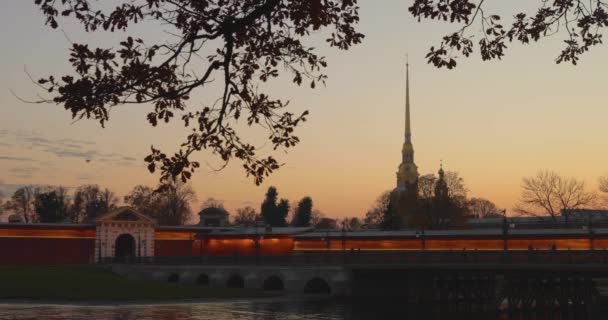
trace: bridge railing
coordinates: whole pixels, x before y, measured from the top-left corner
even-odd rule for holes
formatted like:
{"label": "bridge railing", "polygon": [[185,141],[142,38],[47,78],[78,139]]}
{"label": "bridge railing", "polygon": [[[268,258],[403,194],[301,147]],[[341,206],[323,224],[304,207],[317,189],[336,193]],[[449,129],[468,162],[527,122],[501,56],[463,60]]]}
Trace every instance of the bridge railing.
{"label": "bridge railing", "polygon": [[148,257],[102,258],[101,263],[154,264],[182,265],[187,264],[226,265],[362,265],[377,265],[432,264],[460,263],[465,264],[502,264],[506,263],[547,264],[608,264],[608,252],[604,250],[541,250],[507,251],[469,250],[436,250],[406,251],[347,251],[331,251],[299,252],[291,255],[277,256],[245,256],[237,254],[228,256],[212,256]]}

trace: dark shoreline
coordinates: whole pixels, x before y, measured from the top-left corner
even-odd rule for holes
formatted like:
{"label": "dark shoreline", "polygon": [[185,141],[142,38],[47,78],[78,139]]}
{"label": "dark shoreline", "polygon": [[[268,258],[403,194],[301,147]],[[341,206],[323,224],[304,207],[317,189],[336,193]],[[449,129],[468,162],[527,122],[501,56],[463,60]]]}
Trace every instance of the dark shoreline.
{"label": "dark shoreline", "polygon": [[226,298],[216,298],[184,299],[136,300],[106,301],[101,300],[81,301],[74,301],[46,299],[0,299],[0,306],[5,305],[25,305],[56,306],[101,307],[124,306],[173,305],[225,303],[268,303],[281,302],[304,301],[329,300],[334,299],[328,296],[310,295],[295,294],[283,293],[273,297]]}

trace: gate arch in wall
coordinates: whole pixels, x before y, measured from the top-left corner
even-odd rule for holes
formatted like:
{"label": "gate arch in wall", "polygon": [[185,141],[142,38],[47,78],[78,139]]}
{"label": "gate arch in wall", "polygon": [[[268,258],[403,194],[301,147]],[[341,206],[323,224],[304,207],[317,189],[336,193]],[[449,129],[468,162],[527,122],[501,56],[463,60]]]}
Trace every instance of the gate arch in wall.
{"label": "gate arch in wall", "polygon": [[110,258],[127,259],[154,256],[154,242],[155,238],[154,233],[156,224],[155,220],[140,213],[130,207],[121,207],[96,219],[96,229],[95,260],[99,262],[101,259]]}

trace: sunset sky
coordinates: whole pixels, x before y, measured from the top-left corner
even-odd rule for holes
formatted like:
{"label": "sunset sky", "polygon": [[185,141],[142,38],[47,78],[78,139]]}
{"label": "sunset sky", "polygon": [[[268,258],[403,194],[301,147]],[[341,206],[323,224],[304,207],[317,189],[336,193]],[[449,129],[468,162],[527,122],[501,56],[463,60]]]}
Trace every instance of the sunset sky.
{"label": "sunset sky", "polygon": [[[521,179],[545,168],[585,180],[590,191],[597,189],[597,178],[608,173],[607,121],[608,117],[608,46],[599,46],[584,55],[578,66],[553,63],[563,44],[560,35],[529,46],[512,45],[503,61],[483,62],[476,52],[472,58],[460,60],[456,70],[437,69],[427,64],[424,57],[430,46],[438,44],[441,36],[456,29],[454,25],[416,22],[407,11],[410,0],[373,1],[362,0],[360,31],[366,35],[364,42],[348,51],[327,48],[321,36],[314,36],[308,44],[316,47],[329,61],[327,86],[311,90],[307,85],[299,88],[286,81],[275,81],[268,86],[268,93],[290,100],[292,111],[310,110],[308,121],[297,131],[302,143],[287,152],[276,155],[285,165],[258,187],[245,174],[237,160],[219,173],[211,169],[221,164],[212,156],[204,152],[194,157],[204,165],[191,181],[200,201],[210,197],[222,200],[229,211],[247,205],[258,208],[269,185],[277,186],[280,196],[295,202],[304,196],[312,196],[315,207],[331,217],[363,216],[379,193],[395,187],[395,173],[400,162],[404,130],[404,56],[409,53],[411,82],[412,132],[416,163],[421,174],[437,172],[441,158],[446,170],[459,171],[469,189],[469,196],[489,198],[502,208],[512,209],[519,198]],[[172,152],[187,133],[179,122],[152,128],[145,119],[149,106],[115,107],[104,130],[95,121],[72,122],[70,114],[57,105],[23,103],[13,95],[33,100],[40,91],[29,79],[24,69],[34,78],[71,72],[67,57],[70,39],[75,42],[87,41],[95,46],[112,46],[122,40],[123,34],[86,34],[73,23],[62,24],[62,31],[49,29],[32,1],[9,0],[0,2],[0,38],[2,57],[0,61],[0,189],[6,193],[23,184],[43,184],[74,186],[94,183],[112,189],[121,197],[137,184],[154,185],[159,177],[148,173],[143,160],[151,144]],[[143,39],[158,39],[162,26],[147,24],[136,29]],[[248,130],[248,134],[263,153],[272,150],[262,131]],[[217,97],[218,92],[209,90],[193,95],[193,107]],[[516,0],[498,13],[511,14],[516,6],[527,6],[528,1]]]}

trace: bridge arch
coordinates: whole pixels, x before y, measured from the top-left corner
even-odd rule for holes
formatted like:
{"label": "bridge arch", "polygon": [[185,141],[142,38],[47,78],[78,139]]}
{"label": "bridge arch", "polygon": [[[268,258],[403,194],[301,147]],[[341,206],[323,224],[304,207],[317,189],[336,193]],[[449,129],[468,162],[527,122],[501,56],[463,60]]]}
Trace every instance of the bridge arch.
{"label": "bridge arch", "polygon": [[245,282],[243,276],[242,276],[238,274],[232,274],[228,279],[226,283],[226,286],[230,288],[244,288],[245,286]]}
{"label": "bridge arch", "polygon": [[307,281],[304,287],[304,293],[315,294],[331,294],[331,288],[329,284],[325,279],[319,277],[315,277]]}
{"label": "bridge arch", "polygon": [[205,273],[200,273],[196,279],[196,284],[202,286],[209,286],[210,284],[210,277]]}
{"label": "bridge arch", "polygon": [[264,280],[262,288],[265,290],[272,291],[281,291],[285,289],[284,281],[278,276],[277,275],[273,275],[268,277]]}
{"label": "bridge arch", "polygon": [[175,273],[172,273],[168,276],[167,281],[170,282],[175,283],[179,282],[180,277],[179,274]]}

